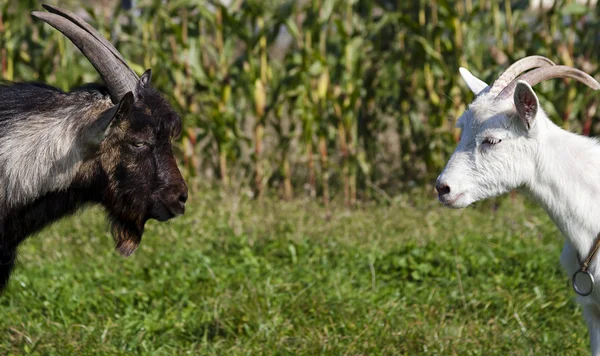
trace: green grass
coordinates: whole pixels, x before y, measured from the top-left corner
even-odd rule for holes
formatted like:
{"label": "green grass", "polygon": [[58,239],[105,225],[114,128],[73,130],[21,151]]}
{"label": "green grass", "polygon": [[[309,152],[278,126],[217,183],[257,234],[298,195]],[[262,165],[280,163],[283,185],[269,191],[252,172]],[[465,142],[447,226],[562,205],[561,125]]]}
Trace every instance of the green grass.
{"label": "green grass", "polygon": [[394,206],[364,205],[351,212],[337,206],[329,223],[322,218],[324,211],[317,203],[300,200],[289,204],[267,199],[263,204],[207,191],[193,195],[187,215],[169,223],[150,222],[139,250],[127,260],[115,254],[102,212],[95,208],[55,225],[27,241],[20,250],[20,263],[6,293],[0,299],[0,354],[38,353],[43,354],[118,354],[132,352],[157,355],[210,353],[227,354],[269,353],[294,354],[413,354],[417,353],[458,354],[585,354],[589,352],[586,326],[558,262],[563,239],[543,211],[520,198],[500,200],[464,210],[442,209],[431,194],[419,191],[396,198]]}

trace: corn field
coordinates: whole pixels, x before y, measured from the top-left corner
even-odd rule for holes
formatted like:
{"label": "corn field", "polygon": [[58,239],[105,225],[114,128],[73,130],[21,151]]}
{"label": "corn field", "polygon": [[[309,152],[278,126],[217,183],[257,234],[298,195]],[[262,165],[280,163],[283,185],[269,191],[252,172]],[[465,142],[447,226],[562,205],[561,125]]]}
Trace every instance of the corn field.
{"label": "corn field", "polygon": [[[152,67],[154,85],[166,95],[184,119],[184,131],[176,146],[187,175],[231,189],[248,187],[257,199],[270,191],[288,200],[300,196],[314,197],[327,206],[332,198],[342,200],[350,207],[359,199],[380,199],[412,185],[431,182],[443,167],[460,134],[453,124],[473,97],[457,73],[462,65],[490,83],[509,64],[527,55],[541,54],[560,64],[575,66],[599,78],[600,12],[595,6],[564,0],[547,9],[536,8],[527,1],[457,0],[233,0],[226,3],[204,0],[138,0],[130,11],[114,1],[48,1],[82,14],[117,46],[138,73]],[[42,7],[37,1],[1,1],[0,48],[2,78],[6,81],[43,81],[65,90],[100,79],[86,59],[57,31],[31,18],[30,11]],[[594,119],[600,97],[582,86],[562,79],[536,86],[544,110],[565,129],[591,136],[600,133],[599,121]]]}

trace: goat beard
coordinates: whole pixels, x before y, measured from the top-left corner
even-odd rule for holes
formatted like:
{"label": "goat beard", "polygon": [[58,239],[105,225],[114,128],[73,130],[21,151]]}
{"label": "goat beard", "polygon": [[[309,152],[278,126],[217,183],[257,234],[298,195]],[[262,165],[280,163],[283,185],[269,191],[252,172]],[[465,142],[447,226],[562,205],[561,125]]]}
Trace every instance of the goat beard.
{"label": "goat beard", "polygon": [[114,217],[113,216],[111,224],[111,231],[116,244],[116,250],[124,257],[129,257],[138,247],[141,241],[144,229],[145,219],[140,216],[133,220]]}

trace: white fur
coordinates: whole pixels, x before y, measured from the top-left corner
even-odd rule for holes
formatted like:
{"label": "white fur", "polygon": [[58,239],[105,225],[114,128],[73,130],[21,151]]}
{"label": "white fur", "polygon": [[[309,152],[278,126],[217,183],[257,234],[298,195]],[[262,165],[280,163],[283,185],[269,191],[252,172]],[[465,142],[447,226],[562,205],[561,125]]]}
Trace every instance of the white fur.
{"label": "white fur", "polygon": [[74,131],[70,126],[71,120],[65,120],[65,116],[59,116],[54,120],[50,120],[46,117],[31,117],[26,124],[15,127],[13,131],[0,145],[0,185],[3,186],[6,202],[9,207],[22,203],[51,191],[67,188],[78,168],[78,163],[82,160],[78,151],[74,149],[76,136]]}
{"label": "white fur", "polygon": [[[67,189],[75,177],[85,157],[87,148],[86,144],[89,137],[83,131],[88,123],[93,120],[99,111],[109,107],[108,99],[83,105],[79,103],[59,109],[29,115],[26,119],[17,120],[7,129],[11,133],[4,136],[0,142],[0,206],[5,211],[12,208],[26,204],[47,193],[59,191]],[[0,210],[0,217],[4,213]]]}
{"label": "white fur", "polygon": [[[529,130],[517,112],[513,98],[496,101],[486,92],[476,98],[459,120],[458,125],[462,127],[462,136],[459,144],[437,181],[438,186],[447,185],[451,192],[439,198],[448,207],[461,208],[477,201],[505,193],[518,187],[532,196],[546,211],[566,238],[566,242],[560,260],[569,277],[580,267],[578,256],[586,257],[600,230],[600,144],[595,140],[568,132],[555,125],[539,107]],[[584,307],[584,316],[588,324],[593,355],[600,355],[600,254],[592,261],[590,270],[596,281],[594,293],[587,297],[577,297]],[[485,137],[503,141],[493,145],[483,144]]]}

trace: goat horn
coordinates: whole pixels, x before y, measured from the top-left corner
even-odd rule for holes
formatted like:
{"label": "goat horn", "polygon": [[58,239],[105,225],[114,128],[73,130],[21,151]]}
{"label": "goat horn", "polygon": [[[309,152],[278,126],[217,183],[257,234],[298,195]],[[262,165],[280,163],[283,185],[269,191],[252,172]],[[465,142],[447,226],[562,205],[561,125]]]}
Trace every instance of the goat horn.
{"label": "goat horn", "polygon": [[595,90],[600,90],[600,83],[586,73],[578,69],[567,66],[554,66],[550,67],[538,68],[524,74],[520,77],[514,80],[499,93],[497,97],[499,99],[503,99],[513,95],[518,81],[522,80],[533,86],[545,80],[557,78],[572,78],[586,85]]}
{"label": "goat horn", "polygon": [[555,66],[555,63],[545,57],[535,55],[537,56],[529,56],[521,59],[509,66],[492,85],[490,92],[492,95],[496,95],[502,91],[506,87],[513,82],[515,78],[516,78],[524,72],[532,69],[542,67]]}
{"label": "goat horn", "polygon": [[42,6],[50,13],[36,11],[32,12],[33,16],[49,24],[71,40],[89,60],[106,84],[112,100],[115,104],[119,102],[126,93],[135,91],[139,78],[135,72],[130,68],[124,58],[108,40],[107,40],[95,29],[78,16],[69,11],[46,4]]}

